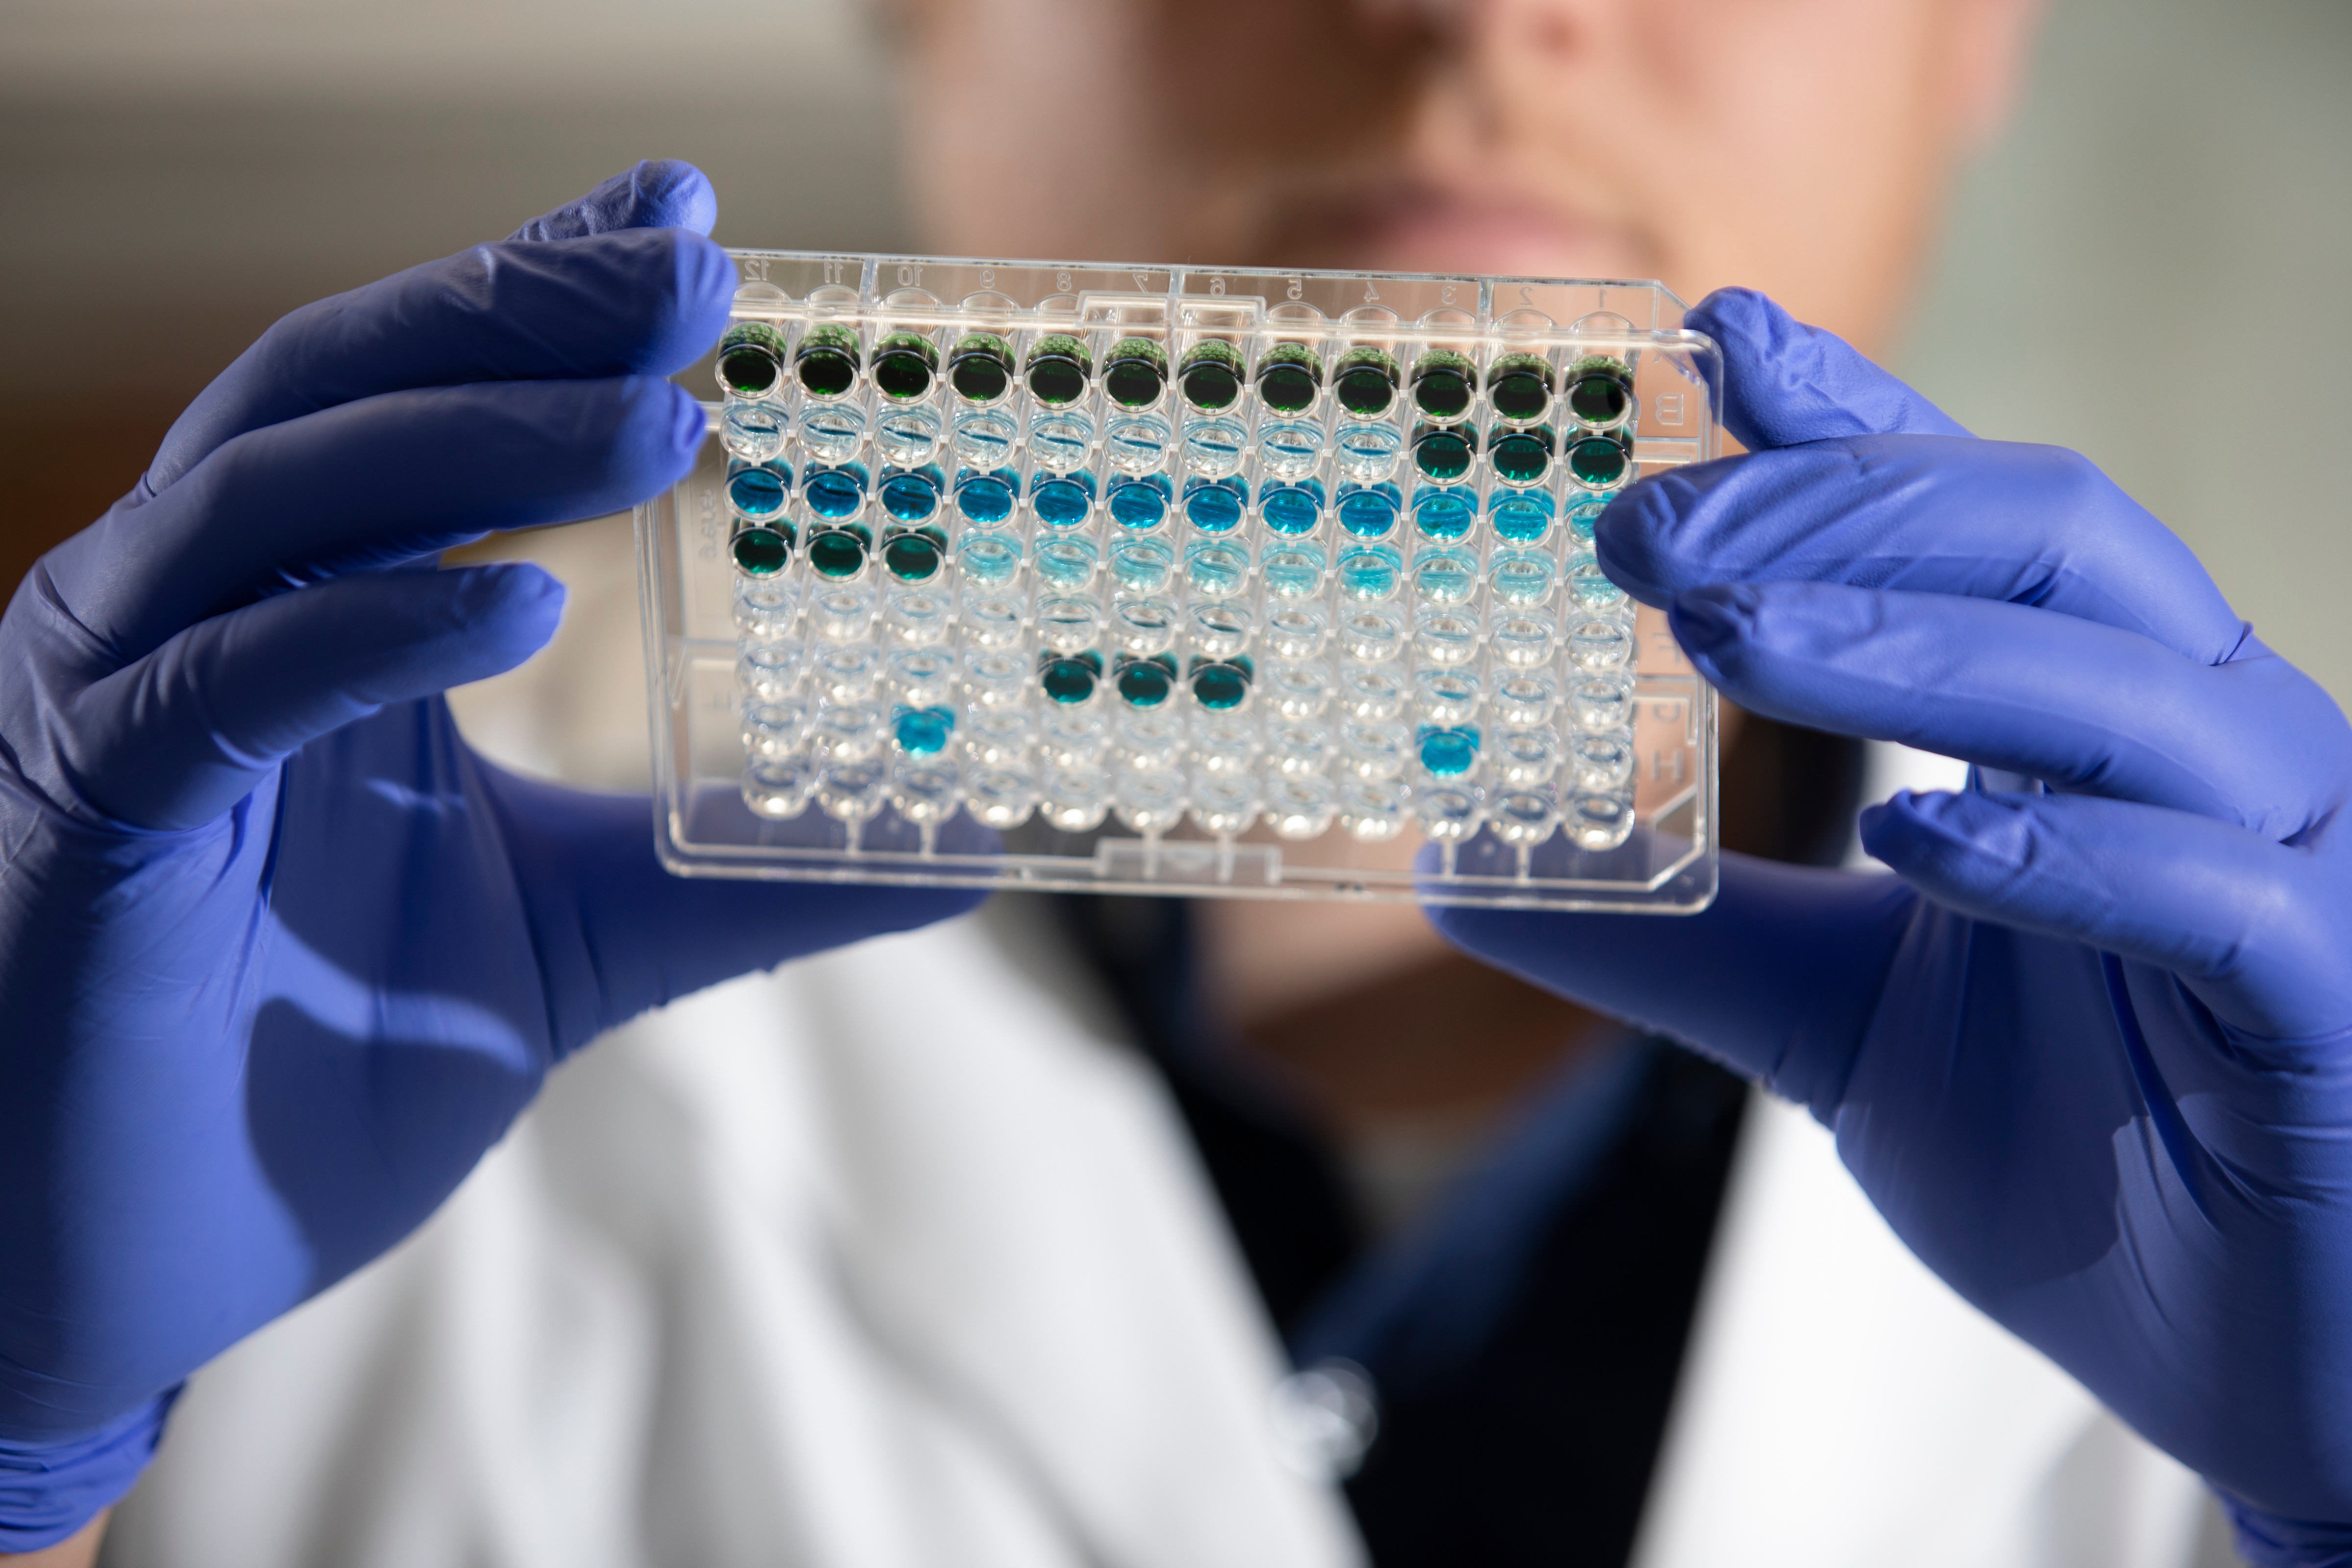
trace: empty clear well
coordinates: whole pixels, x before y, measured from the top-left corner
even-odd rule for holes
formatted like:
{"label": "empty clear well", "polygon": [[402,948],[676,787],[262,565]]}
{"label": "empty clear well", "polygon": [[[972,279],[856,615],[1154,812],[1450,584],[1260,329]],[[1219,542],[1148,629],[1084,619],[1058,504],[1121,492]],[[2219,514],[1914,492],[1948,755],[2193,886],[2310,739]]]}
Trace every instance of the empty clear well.
{"label": "empty clear well", "polygon": [[1600,568],[1592,530],[1610,500],[1647,475],[1715,456],[1713,345],[1681,328],[1682,305],[1656,285],[1066,266],[744,252],[734,325],[690,382],[711,408],[709,449],[693,475],[640,512],[665,858],[692,873],[1273,896],[1410,898],[1576,908],[1696,909],[1712,894],[1715,834],[1713,701],[1661,630]]}

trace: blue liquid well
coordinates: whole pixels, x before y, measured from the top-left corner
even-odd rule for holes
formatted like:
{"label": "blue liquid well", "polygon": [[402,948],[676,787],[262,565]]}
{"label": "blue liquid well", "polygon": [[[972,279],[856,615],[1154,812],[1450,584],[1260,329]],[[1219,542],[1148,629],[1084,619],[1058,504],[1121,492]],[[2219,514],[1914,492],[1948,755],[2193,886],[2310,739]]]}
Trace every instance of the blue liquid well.
{"label": "blue liquid well", "polygon": [[945,478],[935,466],[919,469],[887,474],[881,483],[877,496],[885,511],[897,521],[914,523],[927,521],[937,511]]}
{"label": "blue liquid well", "polygon": [[1319,483],[1310,480],[1296,484],[1267,486],[1261,496],[1261,514],[1267,527],[1276,533],[1294,536],[1310,532],[1318,522],[1324,498]]}
{"label": "blue liquid well", "polygon": [[955,714],[947,706],[924,709],[899,708],[895,716],[894,731],[898,746],[908,754],[925,756],[936,754],[944,749],[955,726]]}
{"label": "blue liquid well", "polygon": [[1413,497],[1413,511],[1417,529],[1423,537],[1450,542],[1466,536],[1475,520],[1476,504],[1475,491],[1466,487],[1423,487]]}
{"label": "blue liquid well", "polygon": [[1166,517],[1172,488],[1164,475],[1153,475],[1144,479],[1123,481],[1110,488],[1107,506],[1114,521],[1130,530],[1145,531],[1158,526]]}
{"label": "blue liquid well", "polygon": [[1440,777],[1456,777],[1467,773],[1476,762],[1480,738],[1476,729],[1423,726],[1416,733],[1416,743],[1422,764],[1431,774]]}
{"label": "blue liquid well", "polygon": [[1246,499],[1246,485],[1238,479],[1210,481],[1196,479],[1187,483],[1183,502],[1186,519],[1204,532],[1219,533],[1230,531],[1241,521]]}
{"label": "blue liquid well", "polygon": [[1009,472],[1000,470],[987,473],[966,473],[959,477],[956,487],[956,502],[959,512],[969,521],[985,526],[1000,524],[1011,517],[1016,498],[1017,478]]}
{"label": "blue liquid well", "polygon": [[1342,529],[1357,538],[1374,539],[1384,537],[1393,529],[1402,507],[1402,494],[1394,484],[1383,483],[1369,487],[1344,487],[1339,494],[1337,515]]}
{"label": "blue liquid well", "polygon": [[1568,521],[1571,532],[1579,542],[1589,544],[1592,539],[1597,521],[1612,497],[1604,497],[1579,503],[1568,512]]}
{"label": "blue liquid well", "polygon": [[864,503],[866,476],[863,468],[854,464],[836,468],[811,469],[803,491],[807,508],[820,518],[837,521],[855,516]]}
{"label": "blue liquid well", "polygon": [[1551,498],[1546,493],[1497,491],[1489,503],[1490,521],[1498,537],[1516,544],[1537,544],[1546,536],[1552,523],[1554,508]]}
{"label": "blue liquid well", "polygon": [[726,484],[730,503],[740,514],[753,518],[768,518],[782,510],[792,482],[791,469],[782,462],[771,462],[741,468],[730,474]]}
{"label": "blue liquid well", "polygon": [[1342,588],[1350,597],[1365,600],[1379,600],[1392,596],[1398,587],[1402,564],[1396,552],[1385,545],[1351,549],[1340,557],[1338,569]]}
{"label": "blue liquid well", "polygon": [[1032,480],[1031,505],[1040,521],[1050,527],[1067,528],[1086,522],[1094,504],[1091,477],[1081,473],[1054,478],[1040,476]]}

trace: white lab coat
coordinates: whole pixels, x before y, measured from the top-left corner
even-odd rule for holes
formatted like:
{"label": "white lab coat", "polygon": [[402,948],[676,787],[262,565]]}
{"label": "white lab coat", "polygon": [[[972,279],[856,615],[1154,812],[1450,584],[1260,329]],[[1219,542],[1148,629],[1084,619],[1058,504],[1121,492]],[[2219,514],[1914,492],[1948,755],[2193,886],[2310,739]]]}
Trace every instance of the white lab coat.
{"label": "white lab coat", "polygon": [[[1363,1559],[1343,1500],[1283,1467],[1267,1415],[1282,1355],[1169,1095],[1023,901],[723,985],[624,1028],[574,1059],[445,1208],[405,1245],[201,1372],[173,1415],[159,1461],[116,1519],[106,1568],[1341,1568]],[[1907,1255],[1844,1174],[1827,1133],[1793,1108],[1759,1100],[1742,1138],[1685,1370],[1635,1558],[1640,1568],[2208,1568],[2231,1562],[2217,1516],[2194,1479],[2119,1426],[2063,1375],[1963,1304]],[[613,777],[581,748],[636,754],[625,547],[607,523],[534,538],[574,591],[564,638],[496,704],[463,710],[477,740],[544,771]]]}
{"label": "white lab coat", "polygon": [[[674,1563],[709,1568],[1336,1567],[1361,1560],[1343,1501],[1282,1467],[1265,1418],[1281,1354],[1170,1100],[1010,901],[995,915],[877,942],[723,986],[629,1026],[574,1060],[441,1214],[395,1253],[239,1347],[195,1379],[109,1547],[109,1568],[622,1568]],[[2188,1568],[2229,1561],[2195,1479],[2130,1436],[2058,1372],[1955,1299],[1900,1247],[1838,1166],[1829,1136],[1798,1110],[1765,1101],[1748,1124],[1640,1552],[1640,1568]]]}

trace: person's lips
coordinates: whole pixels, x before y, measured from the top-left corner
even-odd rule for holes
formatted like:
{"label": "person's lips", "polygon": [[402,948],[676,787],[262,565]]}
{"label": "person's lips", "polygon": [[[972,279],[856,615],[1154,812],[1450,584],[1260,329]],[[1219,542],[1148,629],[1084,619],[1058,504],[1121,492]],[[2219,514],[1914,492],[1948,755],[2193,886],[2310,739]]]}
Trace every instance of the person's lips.
{"label": "person's lips", "polygon": [[1405,188],[1309,197],[1283,205],[1271,248],[1291,264],[1379,270],[1538,277],[1646,277],[1656,266],[1650,247],[1624,229],[1537,205],[1425,188]]}

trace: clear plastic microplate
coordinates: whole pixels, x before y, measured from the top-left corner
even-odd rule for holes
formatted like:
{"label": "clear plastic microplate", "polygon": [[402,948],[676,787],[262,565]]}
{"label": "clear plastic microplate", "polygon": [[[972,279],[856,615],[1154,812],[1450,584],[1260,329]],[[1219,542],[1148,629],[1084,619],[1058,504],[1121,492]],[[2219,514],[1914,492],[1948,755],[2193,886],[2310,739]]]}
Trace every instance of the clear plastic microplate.
{"label": "clear plastic microplate", "polygon": [[1713,897],[1717,842],[1715,702],[1654,612],[1633,605],[1594,563],[1592,523],[1607,500],[1644,475],[1716,456],[1718,353],[1658,284],[744,252],[730,331],[686,382],[709,403],[709,438],[693,473],[638,512],[661,856],[678,874],[1276,898],[1370,898],[1558,908],[1692,911]]}

